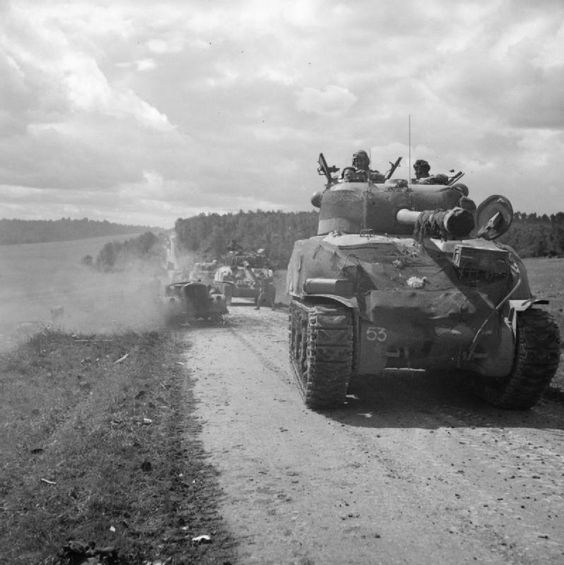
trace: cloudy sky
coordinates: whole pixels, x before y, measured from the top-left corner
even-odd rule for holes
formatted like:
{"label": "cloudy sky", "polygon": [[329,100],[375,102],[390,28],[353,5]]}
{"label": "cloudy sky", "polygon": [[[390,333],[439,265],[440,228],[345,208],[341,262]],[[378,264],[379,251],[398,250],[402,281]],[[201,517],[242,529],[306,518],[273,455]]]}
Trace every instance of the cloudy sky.
{"label": "cloudy sky", "polygon": [[0,218],[88,218],[171,227],[176,219],[204,212],[235,212],[239,210],[309,210],[310,194],[324,185],[316,172],[317,155],[323,151],[331,165],[348,166],[353,152],[361,147],[371,152],[373,169],[385,170],[391,160],[403,155],[404,163],[395,176],[407,178],[409,149],[408,121],[411,115],[411,157],[430,160],[433,172],[463,169],[471,195],[478,203],[491,193],[505,194],[519,211],[545,213],[564,211],[564,0],[170,0],[50,1],[0,0]]}

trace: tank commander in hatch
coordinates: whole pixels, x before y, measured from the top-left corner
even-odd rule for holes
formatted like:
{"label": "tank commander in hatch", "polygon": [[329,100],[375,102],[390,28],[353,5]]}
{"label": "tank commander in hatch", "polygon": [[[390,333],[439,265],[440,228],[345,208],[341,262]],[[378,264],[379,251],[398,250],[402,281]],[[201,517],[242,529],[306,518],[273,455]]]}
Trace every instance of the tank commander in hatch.
{"label": "tank commander in hatch", "polygon": [[415,178],[412,179],[412,182],[416,184],[435,184],[444,185],[448,184],[448,179],[447,175],[442,174],[430,175],[430,165],[426,160],[418,159],[413,166],[415,173]]}
{"label": "tank commander in hatch", "polygon": [[364,182],[368,181],[377,182],[384,182],[385,178],[379,171],[370,169],[370,159],[367,152],[363,150],[359,150],[353,154],[352,167],[346,167],[343,171],[342,177],[345,182]]}
{"label": "tank commander in hatch", "polygon": [[430,177],[430,166],[428,162],[421,159],[415,161],[413,166],[415,173],[415,177],[414,181],[418,181],[422,179]]}

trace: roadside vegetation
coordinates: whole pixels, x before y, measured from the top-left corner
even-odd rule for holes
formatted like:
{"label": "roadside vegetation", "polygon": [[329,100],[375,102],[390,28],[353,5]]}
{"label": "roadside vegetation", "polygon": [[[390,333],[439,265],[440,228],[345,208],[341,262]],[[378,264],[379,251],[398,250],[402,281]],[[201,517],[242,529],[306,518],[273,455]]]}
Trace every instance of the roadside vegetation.
{"label": "roadside vegetation", "polygon": [[564,257],[564,211],[549,216],[545,214],[541,215],[516,212],[511,226],[507,233],[501,237],[500,241],[514,247],[521,257]]}
{"label": "roadside vegetation", "polygon": [[102,248],[94,260],[90,254],[82,258],[83,265],[95,267],[98,271],[109,272],[119,270],[124,270],[134,266],[138,268],[141,266],[146,270],[151,270],[155,272],[162,270],[165,258],[165,252],[163,241],[156,235],[152,232],[148,231],[136,237],[120,241],[115,241],[107,242]]}
{"label": "roadside vegetation", "polygon": [[167,332],[126,333],[121,335],[74,335],[44,330],[14,351],[0,355],[0,478],[1,511],[0,526],[0,553],[3,563],[56,565],[84,563],[90,557],[103,564],[173,563],[230,563],[234,545],[215,506],[220,494],[215,470],[208,463],[199,437],[200,423],[195,419],[189,372],[184,368],[180,344]]}

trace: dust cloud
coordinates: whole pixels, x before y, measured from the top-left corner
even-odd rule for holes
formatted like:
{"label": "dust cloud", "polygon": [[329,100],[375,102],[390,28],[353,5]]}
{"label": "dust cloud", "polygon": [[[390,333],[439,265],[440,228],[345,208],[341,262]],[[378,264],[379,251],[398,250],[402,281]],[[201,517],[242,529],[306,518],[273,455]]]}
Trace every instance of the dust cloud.
{"label": "dust cloud", "polygon": [[[154,330],[164,326],[162,302],[165,286],[171,282],[188,280],[198,257],[182,252],[173,245],[168,248],[162,269],[139,262],[121,271],[104,273],[81,263],[86,254],[96,257],[106,242],[120,240],[116,236],[75,241],[0,246],[0,349],[5,349],[47,328],[80,334],[104,334]],[[285,271],[275,273],[276,297],[277,303],[288,303],[285,291]],[[127,234],[123,239],[133,237]]]}
{"label": "dust cloud", "polygon": [[81,264],[81,260],[87,253],[95,257],[105,243],[116,237],[66,242],[0,246],[0,340],[4,347],[36,333],[46,328],[52,328],[71,333],[116,333],[157,329],[163,325],[161,299],[164,286],[169,282],[170,274],[165,270],[138,263],[118,272],[103,273]]}

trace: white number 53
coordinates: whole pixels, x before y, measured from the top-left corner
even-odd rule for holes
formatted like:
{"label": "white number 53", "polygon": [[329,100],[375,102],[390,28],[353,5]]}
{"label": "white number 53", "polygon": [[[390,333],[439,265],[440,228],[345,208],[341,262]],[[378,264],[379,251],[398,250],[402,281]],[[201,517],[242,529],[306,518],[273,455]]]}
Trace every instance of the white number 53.
{"label": "white number 53", "polygon": [[366,338],[368,341],[372,341],[385,342],[388,338],[388,333],[386,328],[380,327],[368,327],[366,331]]}

